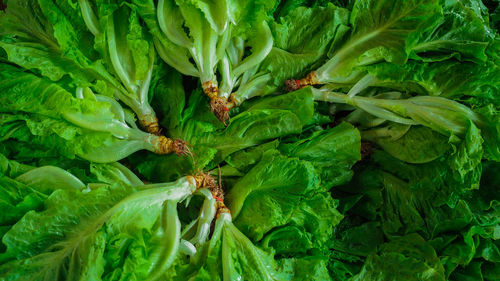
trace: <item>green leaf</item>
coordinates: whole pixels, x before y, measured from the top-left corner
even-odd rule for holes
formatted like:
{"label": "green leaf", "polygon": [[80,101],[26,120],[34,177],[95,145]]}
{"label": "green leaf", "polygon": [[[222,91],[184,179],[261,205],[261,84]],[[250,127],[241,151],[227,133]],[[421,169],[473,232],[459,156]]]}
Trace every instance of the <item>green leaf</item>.
{"label": "green leaf", "polygon": [[416,164],[421,163],[426,163],[437,159],[442,156],[451,148],[446,137],[426,127],[420,126],[412,126],[393,124],[387,126],[363,132],[362,136],[364,140],[371,141],[375,143],[392,156],[403,161]]}
{"label": "green leaf", "polygon": [[145,128],[149,124],[156,121],[156,117],[154,112],[149,103],[149,89],[155,65],[156,54],[153,47],[150,36],[146,33],[146,29],[141,25],[138,13],[126,5],[119,5],[119,3],[114,1],[97,1],[96,6],[101,32],[95,35],[95,46],[105,60],[107,68],[119,79],[126,90],[116,91],[114,94],[116,98],[121,100],[133,110],[138,116],[140,122]]}
{"label": "green leaf", "polygon": [[113,163],[107,164],[101,164],[95,163],[91,164],[90,172],[96,176],[98,180],[111,185],[116,183],[120,183],[134,187],[141,186],[145,184],[131,171],[128,168],[117,162]]}
{"label": "green leaf", "polygon": [[339,255],[339,259],[343,259],[341,253],[365,257],[376,251],[377,247],[383,243],[384,239],[382,231],[378,222],[369,222],[358,225],[352,225],[351,217],[346,217],[339,225],[335,227],[335,235],[333,240],[332,238],[332,253],[334,256]]}
{"label": "green leaf", "polygon": [[[230,18],[229,9],[229,1],[224,0],[220,1],[198,0],[176,0],[177,5],[181,6],[186,5],[192,5],[203,12],[203,16],[209,23],[211,28],[218,33],[222,33],[227,27],[229,23]],[[186,18],[187,21],[191,20],[190,18]]]}
{"label": "green leaf", "polygon": [[[337,204],[327,192],[312,195],[308,198],[303,200],[290,216],[289,222],[282,226],[277,223],[279,227],[268,232],[261,241],[264,248],[273,248],[276,254],[287,255],[299,255],[308,253],[313,249],[326,250],[333,233],[333,226],[337,225],[342,220],[343,216],[336,210]],[[249,227],[255,229],[259,227],[255,225],[246,226],[244,218],[236,221],[237,225],[241,226],[243,230]],[[268,208],[264,207],[265,213],[269,212]],[[246,224],[250,223],[247,220]]]}
{"label": "green leaf", "polygon": [[[150,0],[134,0],[130,2],[133,4],[132,8],[137,11],[140,16],[147,26],[153,38],[154,44],[159,56],[167,63],[178,71],[185,75],[196,76],[196,77],[200,76],[200,72],[189,60],[191,55],[186,47],[181,45],[177,45],[178,41],[172,41],[169,37],[164,35],[161,25],[165,24],[158,18],[164,15],[159,11],[158,11],[154,1]],[[177,9],[175,15],[168,17],[178,19],[183,17]],[[183,34],[184,30],[180,29],[179,26],[175,26],[183,36],[183,39],[187,38],[188,34]],[[184,43],[190,45],[189,40],[183,40]],[[172,4],[173,0],[169,0],[168,3]]]}
{"label": "green leaf", "polygon": [[[343,103],[351,105],[379,118],[385,120],[407,125],[422,125],[430,128],[444,135],[457,135],[461,137],[465,134],[468,127],[469,122],[472,122],[481,128],[488,126],[481,117],[468,107],[458,102],[446,98],[433,96],[416,96],[405,99],[393,99],[390,97],[380,98],[376,96],[365,97],[363,96],[351,96],[348,94],[341,94],[334,92],[329,92],[313,88],[314,99],[320,101],[325,101],[333,103]],[[384,94],[390,94],[390,92]]]}
{"label": "green leaf", "polygon": [[10,160],[2,154],[0,154],[0,175],[4,175],[12,178],[20,175],[33,169],[34,167],[28,165],[22,164],[16,161]]}
{"label": "green leaf", "polygon": [[273,258],[272,254],[268,253],[257,247],[242,233],[238,229],[231,221],[231,217],[229,213],[222,213],[216,222],[211,240],[206,244],[200,252],[200,258],[202,258],[202,265],[188,275],[197,280],[235,280],[244,278],[250,280],[290,280],[290,277],[282,276],[276,269],[276,263]]}
{"label": "green leaf", "polygon": [[289,278],[288,280],[333,280],[329,273],[327,269],[327,258],[320,256],[307,256],[309,257],[297,258],[290,258],[282,259],[278,260],[280,268],[280,273]]}
{"label": "green leaf", "polygon": [[[267,151],[263,156],[259,163],[250,170],[231,190],[227,195],[228,205],[232,212],[235,219],[238,219],[239,214],[245,206],[245,201],[253,198],[253,201],[259,202],[252,193],[259,190],[270,192],[269,188],[274,190],[277,182],[287,183],[283,187],[284,197],[288,192],[290,196],[299,196],[318,187],[319,180],[313,166],[308,162],[286,157],[281,155],[276,151]],[[281,169],[282,173],[275,173]],[[274,177],[274,175],[279,175],[280,178]],[[279,179],[288,179],[286,181]],[[276,192],[276,196],[280,195]],[[286,218],[283,215],[282,219]]]}
{"label": "green leaf", "polygon": [[[322,190],[319,186],[319,177],[310,163],[293,158],[288,158],[280,155],[275,151],[267,151],[263,156],[260,162],[236,183],[226,196],[227,203],[235,218],[235,225],[254,240],[260,240],[264,234],[276,227],[284,226],[288,224],[297,226],[314,235],[314,240],[325,241],[331,232],[331,227],[339,221],[341,217],[335,209],[335,203],[327,196],[321,195]],[[259,213],[254,213],[255,208],[261,210]],[[328,219],[322,221],[323,217]]]}
{"label": "green leaf", "polygon": [[442,281],[446,280],[443,267],[433,248],[422,239],[419,235],[412,234],[399,238],[397,238],[390,242],[383,244],[377,254],[369,256],[360,273],[351,279],[354,281],[361,280],[365,280],[369,281],[374,280],[420,280],[425,280]]}
{"label": "green leaf", "polygon": [[453,208],[446,205],[439,206],[431,201],[431,197],[422,190],[411,189],[406,183],[388,174],[382,174],[384,187],[384,204],[382,208],[383,224],[383,228],[386,233],[403,235],[416,232],[427,238],[431,238],[440,233],[447,231],[458,230],[467,225],[472,219],[472,214],[467,204],[463,201],[459,201]]}
{"label": "green leaf", "polygon": [[45,166],[36,168],[35,168],[15,178],[18,181],[30,186],[39,191],[46,194],[50,194],[50,191],[54,190],[55,185],[56,186],[61,189],[66,188],[81,190],[85,188],[85,186],[80,180],[70,173],[60,168],[52,166]]}
{"label": "green leaf", "polygon": [[[92,73],[86,72],[77,65],[71,58],[63,57],[63,50],[57,41],[54,29],[47,17],[45,17],[39,4],[37,1],[31,0],[29,1],[10,1],[9,5],[9,9],[6,13],[0,20],[0,24],[4,27],[0,34],[0,47],[6,51],[8,60],[27,69],[34,70],[38,70],[43,75],[54,81],[61,81],[65,75],[69,75],[76,85],[87,86],[96,78]],[[80,44],[84,45],[86,50],[93,50],[89,40],[80,40]],[[89,39],[88,34],[82,33],[79,38]]]}
{"label": "green leaf", "polygon": [[329,46],[332,42],[340,39],[345,35],[348,30],[349,11],[329,4],[328,6],[311,8],[301,7],[293,10],[288,14],[271,25],[274,41],[274,45],[273,49],[262,64],[261,68],[270,72],[273,78],[273,82],[275,86],[280,87],[286,79],[304,74],[324,58]]}
{"label": "green leaf", "polygon": [[250,0],[237,0],[235,1],[230,1],[230,16],[235,23],[236,30],[236,34],[247,33],[254,32],[249,28],[254,28],[260,24],[264,21],[269,19],[270,13],[275,6],[278,1],[274,0],[269,1],[259,0],[252,1]]}
{"label": "green leaf", "polygon": [[396,90],[407,91],[414,93],[464,100],[469,103],[476,104],[490,103],[499,104],[498,97],[500,90],[500,83],[496,78],[500,73],[500,68],[491,63],[487,63],[480,65],[468,62],[460,62],[449,60],[440,62],[426,62],[408,61],[405,65],[400,65],[388,63],[379,63],[364,67],[371,74],[378,78],[375,86],[388,87]]}
{"label": "green leaf", "polygon": [[231,119],[231,122],[225,130],[219,134],[211,134],[203,135],[198,144],[200,144],[217,149],[216,161],[218,162],[225,158],[229,155],[241,149],[260,144],[268,140],[292,134],[301,133],[302,125],[297,115],[287,110],[270,110],[264,109],[260,110],[256,109],[245,112]]}
{"label": "green leaf", "polygon": [[277,140],[269,142],[260,145],[236,152],[228,156],[225,160],[226,163],[242,172],[248,172],[253,166],[259,162],[263,154],[267,151],[276,149],[279,143]]}
{"label": "green leaf", "polygon": [[[0,99],[0,112],[16,112],[16,115],[8,114],[3,114],[6,124],[19,124],[25,122],[31,134],[40,137],[35,143],[42,144],[47,144],[55,138],[58,143],[66,143],[61,147],[55,148],[73,159],[75,154],[83,158],[97,162],[113,162],[121,159],[141,149],[148,149],[152,151],[158,151],[157,145],[158,137],[129,126],[119,113],[124,111],[117,102],[104,99],[99,101],[88,98],[76,98],[53,82],[22,71],[6,64],[0,64],[0,76],[3,80],[0,84],[0,88],[4,93]],[[11,138],[27,138],[24,134],[15,131]]]}
{"label": "green leaf", "polygon": [[168,133],[175,128],[181,126],[182,119],[182,115],[186,102],[186,96],[182,81],[182,75],[170,67],[166,71],[158,81],[154,88],[154,97],[153,104],[159,109],[155,110],[164,116],[161,123]]}
{"label": "green leaf", "polygon": [[[459,196],[470,191],[475,186],[479,183],[475,181],[461,181],[461,177],[456,177],[450,166],[450,162],[452,157],[450,153],[439,159],[423,164],[409,164],[396,159],[381,151],[376,151],[371,158],[376,164],[376,167],[380,168],[384,171],[393,174],[398,178],[409,184],[411,190],[421,190],[425,196],[433,196],[433,204],[440,205],[445,203],[450,206],[454,206]],[[473,177],[463,179],[475,179]]]}
{"label": "green leaf", "polygon": [[460,144],[455,147],[450,159],[450,166],[453,171],[454,175],[458,180],[460,182],[469,182],[473,184],[470,188],[479,188],[479,182],[482,170],[481,161],[483,157],[483,139],[478,128],[470,121],[465,138]]}
{"label": "green leaf", "polygon": [[294,143],[280,145],[280,151],[287,155],[311,162],[321,173],[322,184],[329,187],[346,183],[352,177],[352,173],[351,169],[352,165],[361,159],[360,150],[361,143],[359,132],[351,125],[347,123],[342,123],[335,127],[315,132],[307,138],[302,139]]}
{"label": "green leaf", "polygon": [[[120,88],[119,82],[114,79],[104,66],[102,60],[96,59],[97,54],[93,46],[93,40],[94,36],[87,29],[84,21],[77,5],[72,5],[70,2],[62,0],[39,0],[38,3],[41,11],[45,17],[47,22],[50,23],[53,35],[56,40],[60,50],[60,56],[71,61],[84,71],[89,72],[92,76],[110,83],[113,87]],[[76,85],[81,87],[85,85]]]}
{"label": "green leaf", "polygon": [[249,102],[240,109],[249,111],[263,109],[289,110],[295,113],[300,120],[303,126],[310,123],[312,120],[314,112],[314,107],[313,94],[310,88],[305,88],[298,91],[293,92],[273,97],[267,97],[259,99],[253,102]]}
{"label": "green leaf", "polygon": [[371,50],[371,54],[364,60],[373,61],[385,60],[390,62],[403,63],[407,61],[408,51],[416,42],[418,34],[425,30],[440,16],[441,10],[437,0],[388,1],[361,0],[355,2],[350,19],[352,27],[350,39],[338,49],[333,51],[333,57],[326,63],[315,71],[318,81],[322,83],[333,82],[339,77],[347,77],[360,56],[364,53]]}
{"label": "green leaf", "polygon": [[482,119],[487,123],[483,126],[479,126],[484,141],[484,145],[483,147],[486,160],[500,161],[500,132],[499,117],[500,119],[499,111],[491,104],[477,109],[476,108],[476,112],[482,116]]}
{"label": "green leaf", "polygon": [[[69,279],[74,278],[100,278],[104,271],[104,255],[107,239],[127,233],[130,237],[144,230],[148,231],[157,230],[155,222],[159,219],[165,201],[176,203],[183,200],[194,192],[195,186],[191,179],[182,178],[175,182],[164,184],[150,185],[135,193],[130,187],[112,186],[104,185],[90,191],[84,192],[72,190],[58,190],[51,195],[45,203],[46,209],[40,212],[29,211],[3,238],[3,242],[7,245],[7,250],[0,255],[0,259],[5,262],[0,268],[0,277],[21,280],[53,280],[61,277]],[[152,255],[147,257],[151,263],[162,262]],[[161,229],[165,234],[170,232],[166,229]],[[143,278],[152,273],[148,270]],[[167,211],[167,215],[177,215]],[[169,246],[161,248],[167,251]]]}
{"label": "green leaf", "polygon": [[5,176],[0,176],[0,194],[1,196],[0,205],[3,211],[0,217],[0,224],[8,229],[25,215],[24,214],[32,210],[38,210],[43,208],[43,203],[49,194],[44,194],[29,186]]}
{"label": "green leaf", "polygon": [[485,50],[491,38],[492,34],[487,22],[484,18],[480,9],[481,3],[475,0],[459,1],[441,1],[443,11],[443,15],[436,25],[421,34],[417,44],[412,47],[412,57],[424,60],[433,60],[433,56],[441,57],[443,56],[450,57],[454,56],[460,59],[479,62],[483,62],[487,60]]}

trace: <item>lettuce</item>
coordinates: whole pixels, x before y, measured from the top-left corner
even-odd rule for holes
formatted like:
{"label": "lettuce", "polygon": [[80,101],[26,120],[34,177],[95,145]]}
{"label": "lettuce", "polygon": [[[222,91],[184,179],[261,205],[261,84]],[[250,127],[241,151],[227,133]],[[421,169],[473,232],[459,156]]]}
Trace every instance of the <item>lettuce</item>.
{"label": "lettuce", "polygon": [[[102,25],[107,26],[106,35],[102,34],[98,18],[93,10],[95,7],[88,1],[80,1],[81,7],[64,1],[29,1],[10,1],[7,13],[0,21],[4,27],[1,34],[0,47],[6,51],[8,60],[24,68],[38,71],[49,79],[66,85],[68,91],[75,94],[78,88],[91,87],[100,94],[119,99],[136,113],[142,126],[148,131],[157,134],[159,129],[154,111],[149,103],[148,92],[155,65],[155,53],[152,44],[146,40],[147,36],[138,21],[138,17],[124,6],[118,11],[107,11],[124,21],[116,25],[128,25],[128,29],[114,33],[114,22],[103,19]],[[127,41],[126,47],[120,41]]]}
{"label": "lettuce", "polygon": [[500,281],[500,189],[500,48],[498,0],[253,0],[12,0],[0,2],[0,208],[0,280],[138,280],[260,280],[320,280],[343,281],[372,280],[471,280]]}
{"label": "lettuce", "polygon": [[[405,280],[445,280],[443,267],[433,248],[425,242],[422,238],[417,235],[408,235],[394,240],[381,246],[379,252],[368,257],[367,261],[363,267],[360,273],[353,277],[352,280],[397,280],[400,278],[405,278]],[[394,268],[395,264],[398,267]]]}
{"label": "lettuce", "polygon": [[[185,1],[163,0],[156,3],[152,1],[133,1],[138,12],[144,19],[154,37],[155,46],[161,58],[167,63],[185,75],[199,77],[204,92],[210,99],[210,106],[213,113],[224,123],[228,118],[228,110],[232,106],[228,99],[233,89],[240,81],[246,79],[244,74],[250,71],[264,59],[271,50],[273,40],[266,18],[268,12],[274,5],[274,1],[218,1],[214,2],[198,1]],[[219,87],[216,71],[220,73],[222,80]],[[251,48],[250,54],[244,51]]]}
{"label": "lettuce", "polygon": [[[104,272],[105,263],[117,264],[109,259],[116,241],[124,238],[127,232],[128,242],[133,244],[147,238],[149,244],[147,257],[138,257],[146,260],[135,260],[135,266],[147,266],[145,270],[138,269],[134,274],[138,278],[153,278],[168,268],[180,247],[181,239],[181,227],[176,208],[177,203],[185,200],[203,185],[193,177],[184,177],[173,183],[131,186],[124,181],[116,181],[112,184],[86,185],[80,182],[78,188],[70,185],[77,181],[63,170],[57,168],[41,167],[21,175],[13,181],[18,182],[19,187],[32,192],[32,205],[37,197],[39,204],[18,208],[18,212],[24,212],[24,216],[4,234],[2,240],[7,249],[0,255],[3,264],[0,268],[0,275],[9,280],[13,278],[20,280],[45,280],[63,278],[99,278]],[[121,175],[130,172],[115,165],[109,174]],[[208,226],[203,227],[204,220],[201,216],[195,223],[205,230]],[[198,233],[202,243],[208,233],[202,231]],[[57,186],[60,188],[49,190],[42,186]],[[135,258],[131,251],[131,257],[126,259],[126,264]],[[144,230],[151,233],[145,236],[139,233]],[[210,195],[209,201],[215,208],[214,201]],[[49,174],[43,170],[50,169],[55,172]],[[13,223],[6,218],[3,223]],[[149,262],[149,266],[140,262]],[[114,275],[117,269],[109,273]]]}
{"label": "lettuce", "polygon": [[126,120],[125,114],[121,106],[115,100],[93,94],[89,89],[79,97],[74,97],[59,85],[33,74],[27,73],[6,64],[0,64],[0,71],[2,79],[0,86],[3,92],[0,109],[3,125],[16,124],[9,130],[12,134],[9,138],[15,138],[20,126],[27,128],[20,134],[25,136],[26,133],[39,137],[38,141],[42,144],[50,142],[55,138],[63,147],[57,147],[61,154],[70,157],[77,155],[85,159],[97,162],[111,162],[119,160],[138,150],[145,149],[158,153],[167,154],[173,152],[182,154],[185,148],[183,142],[171,140],[165,137],[146,133],[137,128],[130,120]]}

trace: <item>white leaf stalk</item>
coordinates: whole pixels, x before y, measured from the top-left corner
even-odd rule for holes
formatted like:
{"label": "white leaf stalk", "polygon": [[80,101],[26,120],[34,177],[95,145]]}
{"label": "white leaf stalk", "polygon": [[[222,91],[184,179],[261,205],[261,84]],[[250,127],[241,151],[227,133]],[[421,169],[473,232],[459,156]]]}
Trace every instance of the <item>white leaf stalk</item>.
{"label": "white leaf stalk", "polygon": [[[223,0],[208,4],[201,2],[195,5],[185,3],[179,6],[174,0],[159,0],[156,9],[156,16],[161,34],[157,34],[154,41],[159,54],[162,59],[183,74],[200,78],[203,91],[210,99],[210,109],[224,124],[229,117],[228,111],[233,107],[238,105],[246,98],[244,94],[232,98],[233,89],[238,86],[242,87],[249,81],[243,77],[246,72],[252,71],[270,52],[273,44],[272,35],[268,25],[265,21],[256,27],[256,32],[250,56],[244,57],[245,49],[247,45],[247,38],[234,36],[235,22],[231,17],[230,8],[230,1]],[[216,71],[220,73],[222,80],[220,87],[217,80]],[[256,93],[248,93],[245,95],[250,96]],[[190,31],[186,32],[185,27]]]}
{"label": "white leaf stalk", "polygon": [[469,120],[481,127],[484,123],[480,117],[469,108],[459,103],[442,97],[430,96],[417,96],[406,99],[382,99],[373,97],[351,96],[341,93],[326,91],[318,89],[313,89],[314,99],[318,101],[324,101],[334,103],[339,103],[348,104],[365,111],[379,118],[402,124],[411,125],[422,125],[430,128],[445,135],[456,135],[461,136],[465,133]]}
{"label": "white leaf stalk", "polygon": [[[63,113],[63,118],[67,121],[78,126],[89,130],[103,132],[108,132],[121,141],[119,146],[113,148],[119,157],[128,155],[133,152],[144,149],[151,151],[158,154],[166,154],[175,153],[179,155],[186,153],[186,147],[184,142],[145,132],[135,127],[129,125],[124,111],[120,104],[113,99],[105,96],[95,94],[88,88],[78,88],[76,94],[77,98],[86,99],[107,103],[115,118],[106,118],[102,116],[97,116],[82,112],[68,111]],[[98,148],[94,151],[89,151],[84,155],[79,155],[88,160],[100,163],[109,162],[108,157]]]}
{"label": "white leaf stalk", "polygon": [[90,0],[79,0],[79,4],[84,21],[88,28],[94,36],[99,37],[105,36],[110,61],[114,72],[121,82],[121,85],[115,85],[111,80],[108,86],[115,89],[114,94],[115,98],[119,99],[134,111],[137,115],[141,126],[148,132],[159,135],[160,129],[156,115],[148,101],[149,91],[156,55],[153,44],[150,43],[148,57],[148,69],[145,77],[136,77],[134,70],[135,66],[129,66],[133,62],[131,50],[127,48],[126,44],[119,43],[123,34],[119,34],[116,29],[116,25],[121,23],[115,22],[114,14],[107,16],[105,20],[106,24],[103,30],[101,27],[100,20],[94,12]]}
{"label": "white leaf stalk", "polygon": [[244,101],[260,94],[265,85],[272,79],[269,73],[256,73],[261,62],[265,59],[272,49],[273,45],[273,40],[271,32],[267,22],[263,21],[257,28],[255,37],[259,39],[259,44],[253,46],[251,55],[243,59],[243,54],[245,49],[244,40],[241,38],[234,38],[229,46],[223,59],[219,67],[222,78],[222,84],[220,90],[219,96],[229,101],[227,104],[228,109],[239,105]]}
{"label": "white leaf stalk", "polygon": [[[123,218],[135,214],[155,206],[159,207],[163,206],[163,212],[161,216],[161,235],[164,239],[161,251],[151,257],[155,262],[150,270],[149,280],[155,280],[156,272],[167,269],[171,264],[172,259],[178,246],[178,220],[175,206],[193,194],[198,187],[194,177],[189,176],[181,178],[175,182],[154,184],[141,186],[138,191],[127,196],[107,209],[94,214],[91,220],[83,221],[76,225],[74,231],[68,234],[60,241],[51,245],[47,251],[29,258],[34,261],[42,261],[45,266],[37,268],[37,272],[32,272],[30,276],[35,280],[55,280],[59,274],[65,274],[64,269],[82,266],[77,258],[82,248],[88,246],[87,242],[95,238],[101,228],[107,225],[113,224],[115,220],[119,224],[124,227],[127,222]],[[72,279],[74,272],[69,269],[67,278]]]}

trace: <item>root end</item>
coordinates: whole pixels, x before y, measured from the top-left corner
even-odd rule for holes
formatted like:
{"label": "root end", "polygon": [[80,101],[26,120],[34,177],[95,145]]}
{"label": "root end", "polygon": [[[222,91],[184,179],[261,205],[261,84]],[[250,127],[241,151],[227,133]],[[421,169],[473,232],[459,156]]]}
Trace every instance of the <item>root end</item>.
{"label": "root end", "polygon": [[295,91],[299,89],[300,89],[300,84],[299,86],[298,80],[292,79],[290,79],[285,81],[285,87],[286,91],[290,92]]}
{"label": "root end", "polygon": [[373,154],[374,150],[373,145],[371,142],[362,142],[361,145],[361,160],[365,160],[369,158]]}
{"label": "root end", "polygon": [[216,208],[217,208],[216,217],[217,218],[219,218],[221,214],[226,213],[231,213],[229,209],[226,207],[224,203],[220,202],[218,202]]}
{"label": "root end", "polygon": [[206,173],[200,172],[192,177],[196,178],[195,179],[197,186],[197,188],[209,188],[209,190],[211,190],[217,187],[214,177],[211,176],[210,173]]}
{"label": "root end", "polygon": [[189,152],[190,151],[188,146],[186,142],[178,139],[173,141],[173,152],[179,156],[182,155],[187,155]]}
{"label": "root end", "polygon": [[196,182],[197,188],[208,188],[216,202],[216,207],[217,211],[216,215],[217,219],[222,213],[230,213],[230,210],[225,206],[224,201],[224,192],[221,186],[217,184],[214,178],[208,173],[200,172],[193,176]]}
{"label": "root end", "polygon": [[298,80],[290,79],[285,81],[285,89],[290,92],[293,91],[298,90],[302,88],[307,86],[320,84],[320,83],[317,79],[316,73],[312,70],[307,76],[302,79]]}
{"label": "root end", "polygon": [[204,92],[210,99],[210,108],[216,117],[225,124],[228,119],[229,119],[229,115],[228,111],[229,111],[228,103],[227,99],[218,96],[219,90],[217,86],[214,82],[210,81],[206,81],[202,83],[202,87]]}
{"label": "root end", "polygon": [[185,142],[181,140],[175,140],[168,138],[164,136],[159,136],[157,140],[157,142],[155,146],[156,148],[155,152],[158,154],[163,154],[161,155],[167,154],[174,153],[178,155],[184,155],[188,154],[190,150]]}
{"label": "root end", "polygon": [[226,124],[226,122],[229,118],[229,112],[228,103],[226,99],[218,97],[216,97],[210,100],[210,108],[211,110],[217,118],[225,124]]}

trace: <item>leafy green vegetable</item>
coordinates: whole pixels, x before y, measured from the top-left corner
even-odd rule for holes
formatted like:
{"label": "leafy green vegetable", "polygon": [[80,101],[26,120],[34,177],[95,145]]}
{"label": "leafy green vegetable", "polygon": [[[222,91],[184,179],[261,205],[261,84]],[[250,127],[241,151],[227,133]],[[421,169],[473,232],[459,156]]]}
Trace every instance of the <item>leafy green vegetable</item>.
{"label": "leafy green vegetable", "polygon": [[315,132],[310,137],[302,139],[292,144],[282,144],[279,149],[287,155],[296,157],[310,162],[320,171],[321,175],[322,184],[329,187],[342,184],[348,181],[352,177],[352,173],[351,169],[352,165],[361,159],[360,150],[360,139],[359,132],[351,125],[347,123],[343,123],[333,128]]}
{"label": "leafy green vegetable", "polygon": [[[177,215],[176,204],[191,195],[198,187],[193,177],[187,177],[172,183],[143,186],[136,192],[129,186],[104,185],[86,192],[74,189],[57,189],[44,201],[45,209],[38,212],[30,211],[4,235],[2,240],[7,248],[0,258],[4,263],[0,269],[0,273],[3,277],[14,278],[21,280],[45,280],[63,278],[99,278],[103,273],[107,257],[105,249],[107,244],[128,232],[130,242],[147,238],[137,233],[143,229],[149,231],[148,239],[149,245],[155,247],[148,251],[146,270],[141,270],[136,273],[137,278],[144,274],[143,279],[147,277],[153,279],[169,267],[178,250],[180,239],[180,223]],[[60,187],[67,186],[61,182]],[[158,219],[161,223],[155,224]]]}
{"label": "leafy green vegetable", "polygon": [[[287,87],[292,90],[308,85],[321,84],[332,82],[340,82],[358,73],[352,68],[358,64],[362,65],[370,62],[383,60],[400,63],[405,62],[408,57],[408,52],[416,42],[416,36],[427,29],[439,15],[441,10],[437,0],[418,0],[414,1],[356,1],[350,16],[350,23],[352,27],[350,38],[339,48],[335,50],[332,58],[316,70],[312,72],[305,78],[301,80],[287,81]],[[369,55],[361,57],[365,52]]]}
{"label": "leafy green vegetable", "polygon": [[[203,91],[210,99],[210,106],[213,113],[224,123],[228,118],[228,100],[233,88],[241,79],[245,79],[243,74],[249,71],[267,56],[272,46],[272,37],[266,20],[266,14],[274,5],[273,1],[259,2],[242,0],[238,1],[222,1],[210,2],[200,1],[164,0],[156,2],[149,0],[143,1],[133,1],[135,7],[146,23],[154,39],[155,45],[161,58],[167,63],[183,74],[200,78]],[[222,80],[219,88],[216,70],[220,73]],[[246,47],[251,49],[251,53],[245,52]]]}
{"label": "leafy green vegetable", "polygon": [[[263,234],[275,227],[286,224],[290,217],[294,212],[303,197],[318,189],[319,179],[313,167],[310,163],[300,161],[281,156],[275,152],[270,151],[265,153],[260,162],[235,184],[228,194],[226,199],[233,216],[235,217],[235,224],[246,232],[250,232],[255,239],[260,240]],[[260,218],[256,217],[252,210],[257,208],[261,209]],[[273,174],[278,174],[277,170],[282,178],[270,176]],[[256,229],[248,228],[255,225]],[[260,195],[270,193],[266,196]],[[286,183],[282,179],[287,179]],[[266,197],[266,201],[261,199]]]}
{"label": "leafy green vegetable", "polygon": [[[75,95],[79,88],[91,87],[100,94],[116,98],[122,101],[136,113],[143,127],[153,133],[159,133],[155,114],[148,101],[148,93],[154,65],[155,55],[152,43],[146,40],[147,36],[143,31],[137,15],[124,6],[114,15],[122,21],[119,26],[127,25],[128,29],[115,32],[114,21],[106,17],[100,24],[94,10],[98,4],[85,0],[79,1],[79,5],[63,1],[29,0],[31,1],[10,1],[7,13],[0,21],[4,28],[1,33],[0,47],[6,51],[8,60],[27,69],[40,71],[43,76],[66,85],[68,91]],[[99,9],[113,14],[113,9]],[[99,59],[98,52],[104,57]],[[118,10],[118,4],[113,7]],[[105,35],[100,30],[106,30]],[[123,40],[127,44],[120,44]]]}
{"label": "leafy green vegetable", "polygon": [[303,7],[293,9],[278,21],[271,25],[274,41],[273,48],[258,68],[258,72],[254,74],[246,81],[242,81],[239,89],[233,93],[231,97],[237,105],[250,98],[268,94],[280,87],[287,78],[302,74],[309,69],[319,61],[323,60],[330,44],[340,41],[348,30],[348,11],[329,4],[328,6],[311,8]]}
{"label": "leafy green vegetable", "polygon": [[[146,160],[141,157],[140,171],[148,178],[158,181],[165,181],[174,180],[180,176],[191,173],[197,169],[209,168],[222,162],[230,155],[251,147],[256,146],[274,139],[300,133],[305,125],[312,120],[314,109],[314,103],[310,89],[303,90],[279,96],[267,97],[241,107],[244,111],[232,118],[227,127],[222,131],[217,129],[220,124],[211,114],[207,115],[206,104],[200,99],[201,93],[196,91],[189,100],[190,104],[180,117],[182,121],[169,131],[174,137],[185,140],[192,145],[195,156],[195,164],[189,159],[182,159],[178,157],[158,157],[151,155]],[[205,115],[198,115],[199,108],[205,108]]]}
{"label": "leafy green vegetable", "polygon": [[442,60],[446,57],[450,57],[454,56],[463,60],[469,60],[485,62],[487,59],[485,52],[492,34],[483,16],[481,9],[481,4],[476,1],[440,1],[443,10],[443,14],[435,26],[421,34],[417,44],[412,47],[412,52],[411,56],[415,56],[419,59],[428,60]]}
{"label": "leafy green vegetable", "polygon": [[0,75],[3,79],[0,86],[4,94],[2,96],[0,110],[4,124],[17,124],[9,130],[12,132],[11,138],[15,138],[19,126],[26,126],[31,135],[39,136],[41,143],[50,142],[52,138],[56,138],[58,143],[63,143],[63,147],[59,148],[62,154],[71,157],[77,155],[83,158],[97,162],[111,162],[121,159],[138,150],[145,149],[162,154],[174,152],[183,153],[184,148],[182,143],[167,138],[146,133],[135,127],[129,125],[124,116],[124,112],[120,105],[111,99],[94,95],[87,87],[86,97],[76,98],[59,86],[47,80],[5,64],[0,64]]}
{"label": "leafy green vegetable", "polygon": [[414,61],[410,61],[406,64],[400,65],[385,63],[376,64],[365,67],[371,75],[375,76],[377,80],[374,85],[393,88],[397,90],[408,90],[412,92],[455,99],[461,99],[476,104],[491,103],[498,104],[498,94],[500,90],[497,79],[500,69],[489,62],[479,65],[474,63],[449,60],[448,61],[424,63]]}
{"label": "leafy green vegetable", "polygon": [[444,276],[444,270],[433,248],[425,242],[422,238],[415,234],[402,237],[382,245],[378,253],[368,257],[367,261],[359,274],[352,278],[352,280],[398,280],[402,279],[407,280],[446,280]]}
{"label": "leafy green vegetable", "polygon": [[203,266],[195,270],[194,273],[186,275],[199,280],[236,280],[245,276],[251,280],[287,280],[279,277],[278,273],[274,270],[272,254],[267,253],[253,245],[251,241],[242,233],[235,226],[232,222],[230,213],[222,213],[216,221],[212,237],[201,252],[200,259],[204,260]]}
{"label": "leafy green vegetable", "polygon": [[457,102],[440,97],[426,96],[418,96],[407,99],[397,99],[397,100],[345,95],[337,93],[318,90],[314,89],[314,95],[316,100],[341,103],[346,103],[360,108],[377,117],[387,120],[403,124],[412,125],[423,125],[443,134],[452,134],[463,135],[467,126],[467,123],[472,121],[479,126],[484,126],[484,121],[475,113],[467,107]]}
{"label": "leafy green vegetable", "polygon": [[100,281],[212,280],[320,280],[343,281],[371,280],[500,281],[500,67],[499,0],[253,0],[70,0],[0,0],[0,208],[0,280]]}
{"label": "leafy green vegetable", "polygon": [[365,131],[363,133],[363,139],[374,142],[392,156],[408,163],[426,163],[435,160],[444,155],[450,148],[446,137],[426,127],[420,126],[412,126],[396,124],[393,123],[383,127]]}

